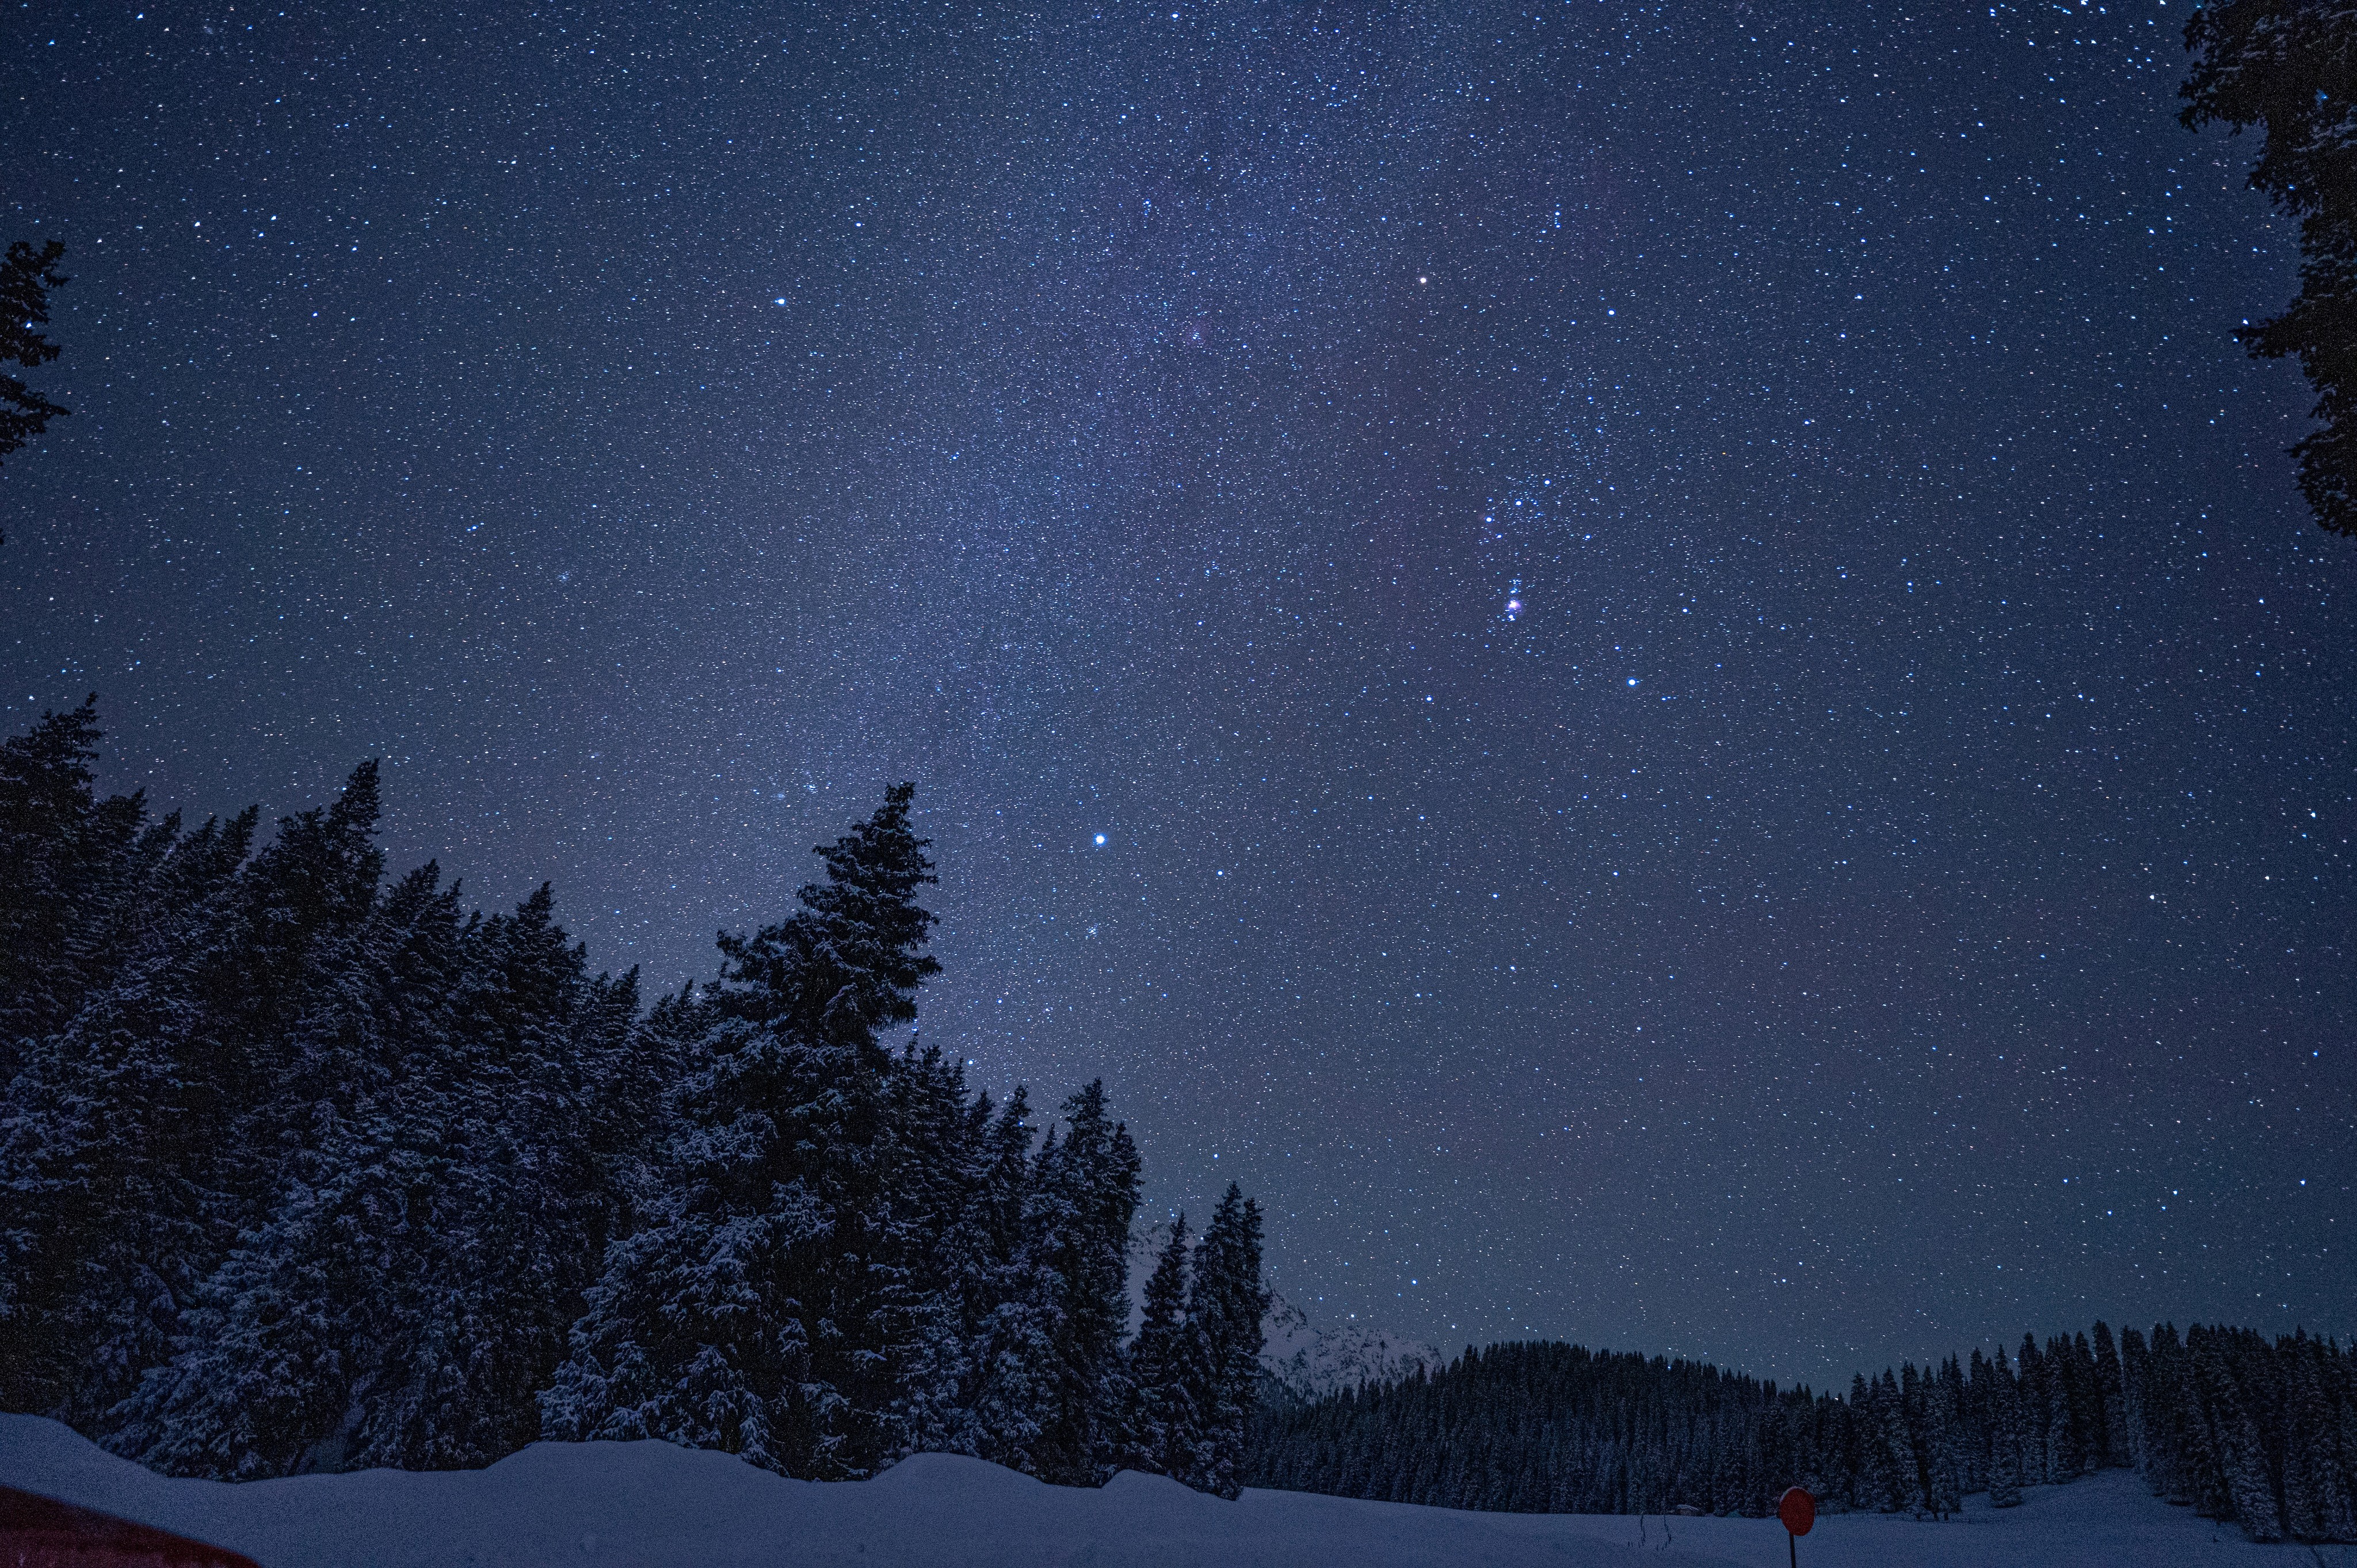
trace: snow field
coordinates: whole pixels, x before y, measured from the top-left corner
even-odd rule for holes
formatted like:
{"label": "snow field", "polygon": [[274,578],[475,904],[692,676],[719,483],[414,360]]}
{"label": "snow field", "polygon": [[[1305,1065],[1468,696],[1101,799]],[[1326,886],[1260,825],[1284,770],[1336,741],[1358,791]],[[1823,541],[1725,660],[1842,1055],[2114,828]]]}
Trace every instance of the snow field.
{"label": "snow field", "polygon": [[[1676,1519],[1665,1547],[1661,1520],[1623,1517],[1485,1514],[1253,1489],[1230,1504],[1162,1478],[1125,1472],[1101,1490],[1058,1487],[971,1457],[921,1454],[864,1484],[790,1481],[724,1455],[659,1444],[538,1444],[484,1470],[411,1473],[382,1470],[234,1484],[165,1478],[104,1452],[54,1421],[0,1414],[0,1481],[240,1550],[269,1568],[747,1568],[835,1563],[864,1568],[1622,1568],[1784,1563],[1785,1536],[1773,1520]],[[2357,1552],[2251,1545],[2237,1531],[2158,1502],[2132,1474],[2112,1471],[2066,1487],[2031,1488],[2022,1508],[1994,1512],[1975,1497],[1961,1520],[1938,1524],[1879,1516],[1825,1517],[1799,1545],[1809,1568],[2190,1568],[2197,1563],[2357,1568]]]}

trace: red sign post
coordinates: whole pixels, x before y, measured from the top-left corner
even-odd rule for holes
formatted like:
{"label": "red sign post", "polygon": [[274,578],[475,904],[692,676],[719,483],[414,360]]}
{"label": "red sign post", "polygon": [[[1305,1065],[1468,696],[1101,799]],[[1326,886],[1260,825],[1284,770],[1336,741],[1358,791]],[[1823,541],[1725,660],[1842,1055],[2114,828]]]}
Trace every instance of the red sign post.
{"label": "red sign post", "polygon": [[1816,1509],[1813,1496],[1803,1488],[1796,1486],[1788,1488],[1781,1497],[1778,1507],[1778,1517],[1788,1531],[1788,1560],[1797,1568],[1797,1538],[1809,1532],[1814,1521]]}

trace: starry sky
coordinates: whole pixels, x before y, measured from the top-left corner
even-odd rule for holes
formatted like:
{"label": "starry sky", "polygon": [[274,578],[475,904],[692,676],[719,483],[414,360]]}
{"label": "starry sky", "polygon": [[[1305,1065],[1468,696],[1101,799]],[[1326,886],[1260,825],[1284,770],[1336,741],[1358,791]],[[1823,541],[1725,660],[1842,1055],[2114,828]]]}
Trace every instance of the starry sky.
{"label": "starry sky", "polygon": [[2293,236],[2242,183],[2255,144],[2175,124],[2184,0],[2103,5],[1131,4],[228,6],[20,6],[0,235],[70,246],[42,389],[76,410],[0,477],[0,722],[100,693],[113,734],[102,780],[187,811],[315,804],[363,757],[383,757],[395,865],[437,857],[489,906],[549,880],[594,960],[665,987],[713,971],[712,932],[777,917],[824,839],[910,778],[943,874],[926,1036],[1049,1100],[1101,1073],[1143,1145],[1154,1215],[1242,1183],[1269,1209],[1269,1278],[1313,1315],[1455,1345],[1533,1335],[1701,1357],[1803,1380],[2107,1317],[2357,1332],[2350,733],[2352,545],[2309,525],[2281,449],[2309,428],[2296,370],[2246,360],[2229,333],[2291,295]]}

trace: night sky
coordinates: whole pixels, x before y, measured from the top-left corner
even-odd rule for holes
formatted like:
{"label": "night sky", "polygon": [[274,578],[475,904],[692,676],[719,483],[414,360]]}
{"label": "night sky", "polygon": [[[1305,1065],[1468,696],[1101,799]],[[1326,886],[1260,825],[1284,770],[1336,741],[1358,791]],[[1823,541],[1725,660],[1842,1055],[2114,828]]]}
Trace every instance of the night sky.
{"label": "night sky", "polygon": [[713,971],[712,932],[776,918],[816,867],[807,851],[911,778],[943,877],[925,1036],[1049,1101],[1102,1073],[1144,1147],[1149,1211],[1204,1211],[1231,1177],[1268,1208],[1270,1281],[1313,1313],[1441,1342],[1555,1336],[1809,1380],[2108,1317],[2357,1332],[2351,636],[2357,547],[2311,527],[2281,450],[2309,427],[2297,371],[2247,360],[2229,333],[2291,297],[2293,235],[2242,182],[2255,143],[2178,128],[2184,2],[2023,6],[1198,4],[879,7],[22,6],[10,28],[2,233],[70,246],[41,389],[76,410],[0,476],[0,723],[102,693],[108,785],[188,812],[317,803],[361,757],[383,757],[395,867],[436,857],[489,908],[549,879],[593,960],[664,988]]}

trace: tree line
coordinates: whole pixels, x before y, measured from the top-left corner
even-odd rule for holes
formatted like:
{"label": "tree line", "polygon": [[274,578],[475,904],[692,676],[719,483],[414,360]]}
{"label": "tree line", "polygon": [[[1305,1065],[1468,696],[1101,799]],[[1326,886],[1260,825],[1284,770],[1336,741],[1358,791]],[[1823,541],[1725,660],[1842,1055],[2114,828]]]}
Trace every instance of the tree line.
{"label": "tree line", "polygon": [[718,978],[641,1005],[635,975],[593,974],[544,887],[508,914],[473,915],[434,864],[386,880],[375,767],[358,768],[332,805],[284,819],[265,844],[254,809],[188,829],[133,796],[97,797],[93,703],[0,745],[0,1407],[56,1416],[124,1455],[173,1474],[238,1479],[365,1466],[484,1466],[537,1438],[662,1440],[728,1451],[792,1477],[856,1479],[920,1449],[969,1453],[1066,1485],[1142,1469],[1229,1497],[1247,1484],[1487,1510],[1767,1513],[1784,1486],[1805,1485],[1827,1509],[1953,1513],[1974,1492],[1999,1506],[2106,1466],[2139,1469],[2158,1494],[2266,1540],[2357,1541],[2357,1361],[2332,1341],[2217,1326],[2067,1335],[1855,1380],[1845,1399],[1697,1364],[1544,1342],[1470,1349],[1448,1368],[1298,1404],[1262,1380],[1261,1214],[1232,1186],[1197,1240],[1181,1216],[1153,1265],[1135,1326],[1126,1280],[1143,1162],[1098,1082],[1068,1096],[1042,1129],[1022,1088],[997,1103],[938,1048],[884,1043],[937,969],[920,891],[935,878],[904,787],[820,854],[823,872],[776,924],[722,939]]}
{"label": "tree line", "polygon": [[593,974],[544,887],[508,914],[471,914],[435,864],[387,881],[375,765],[356,768],[333,804],[281,820],[264,843],[254,809],[189,829],[134,796],[97,797],[95,699],[0,744],[0,1407],[60,1418],[115,1452],[171,1474],[236,1479],[369,1466],[481,1466],[538,1438],[663,1440],[726,1450],[791,1477],[856,1479],[920,1448],[974,1454],[1059,1483],[1094,1484],[1126,1466],[1235,1494],[1261,1343],[1260,1212],[1232,1186],[1193,1246],[1182,1222],[1154,1272],[1145,1324],[1132,1333],[1126,1268],[1143,1163],[1098,1082],[1071,1094],[1042,1128],[1022,1088],[996,1102],[937,1047],[885,1043],[937,969],[920,891],[936,879],[904,785],[833,845],[787,915],[749,936],[722,935],[718,978],[641,1005],[636,975]]}
{"label": "tree line", "polygon": [[2255,1541],[2357,1541],[2357,1360],[2332,1341],[2199,1326],[2114,1335],[2101,1321],[2088,1333],[2024,1339],[2012,1359],[2002,1350],[1856,1377],[1846,1398],[1766,1382],[1705,1364],[1551,1343],[1509,1343],[1467,1351],[1447,1368],[1306,1403],[1270,1403],[1254,1432],[1249,1484],[1367,1498],[1502,1511],[1661,1513],[1686,1504],[1715,1513],[1764,1518],[1788,1486],[1806,1487],[1825,1511],[1908,1511],[1935,1519],[1959,1511],[1963,1496],[1986,1492],[1994,1507],[2018,1505],[2024,1487],[2063,1484],[2108,1466],[2138,1469],[2159,1497],[2240,1526]]}

